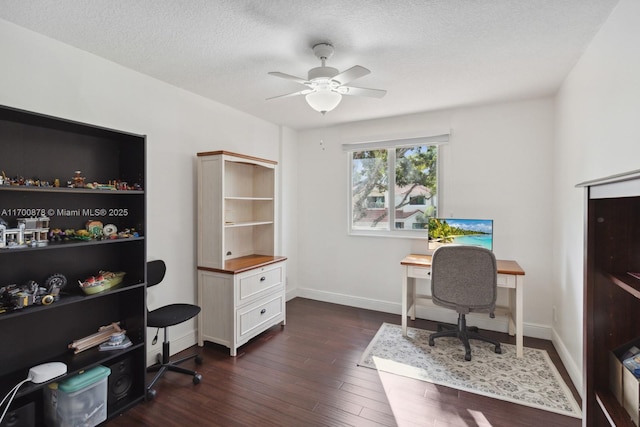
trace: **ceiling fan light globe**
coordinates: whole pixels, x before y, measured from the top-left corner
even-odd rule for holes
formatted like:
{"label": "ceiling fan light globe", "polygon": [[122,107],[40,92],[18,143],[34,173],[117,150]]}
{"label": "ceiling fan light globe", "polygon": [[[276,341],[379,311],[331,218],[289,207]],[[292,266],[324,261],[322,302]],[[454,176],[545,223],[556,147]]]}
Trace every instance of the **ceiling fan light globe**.
{"label": "ceiling fan light globe", "polygon": [[332,91],[325,90],[319,91],[312,92],[306,95],[305,98],[310,107],[319,112],[323,114],[334,109],[338,106],[341,101],[342,97],[339,93]]}

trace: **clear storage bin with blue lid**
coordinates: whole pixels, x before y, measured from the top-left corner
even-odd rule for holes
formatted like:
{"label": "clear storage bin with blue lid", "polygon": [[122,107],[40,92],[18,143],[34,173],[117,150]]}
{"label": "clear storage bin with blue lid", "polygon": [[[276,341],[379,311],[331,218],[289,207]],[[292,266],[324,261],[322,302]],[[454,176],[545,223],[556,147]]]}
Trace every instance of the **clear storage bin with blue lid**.
{"label": "clear storage bin with blue lid", "polygon": [[111,372],[109,368],[102,366],[97,366],[66,379],[58,383],[52,383],[44,389],[44,407],[46,424],[50,427],[94,427],[107,419],[107,378]]}
{"label": "clear storage bin with blue lid", "polygon": [[58,389],[66,393],[72,393],[77,391],[97,382],[102,379],[108,377],[110,373],[110,369],[103,366],[96,366],[96,367],[83,371],[76,375],[63,381],[58,384]]}

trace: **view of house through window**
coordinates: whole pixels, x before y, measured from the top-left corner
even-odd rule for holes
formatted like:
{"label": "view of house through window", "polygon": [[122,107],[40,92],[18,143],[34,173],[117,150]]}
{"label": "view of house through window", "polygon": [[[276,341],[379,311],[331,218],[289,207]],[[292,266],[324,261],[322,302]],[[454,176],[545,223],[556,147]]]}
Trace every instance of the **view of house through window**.
{"label": "view of house through window", "polygon": [[351,151],[351,232],[366,231],[426,230],[429,218],[437,216],[437,179],[438,145],[416,145],[357,151]]}

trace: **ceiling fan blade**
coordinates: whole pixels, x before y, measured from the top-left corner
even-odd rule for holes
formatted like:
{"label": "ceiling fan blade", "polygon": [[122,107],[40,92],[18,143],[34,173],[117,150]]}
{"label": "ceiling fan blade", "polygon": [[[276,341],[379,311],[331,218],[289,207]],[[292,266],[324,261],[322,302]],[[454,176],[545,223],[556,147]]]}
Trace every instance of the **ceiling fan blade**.
{"label": "ceiling fan blade", "polygon": [[270,72],[267,74],[274,76],[294,81],[301,84],[305,84],[309,82],[305,79],[291,75],[285,73],[277,72]]}
{"label": "ceiling fan blade", "polygon": [[358,65],[356,65],[340,73],[331,79],[339,82],[343,85],[352,81],[356,79],[364,76],[370,73],[368,69]]}
{"label": "ceiling fan blade", "polygon": [[386,90],[375,89],[354,87],[346,86],[340,86],[338,92],[344,95],[363,96],[381,98],[385,96]]}
{"label": "ceiling fan blade", "polygon": [[300,95],[305,95],[314,91],[311,89],[306,89],[301,91],[300,91],[282,95],[266,98],[266,100],[272,100],[272,99],[288,97]]}

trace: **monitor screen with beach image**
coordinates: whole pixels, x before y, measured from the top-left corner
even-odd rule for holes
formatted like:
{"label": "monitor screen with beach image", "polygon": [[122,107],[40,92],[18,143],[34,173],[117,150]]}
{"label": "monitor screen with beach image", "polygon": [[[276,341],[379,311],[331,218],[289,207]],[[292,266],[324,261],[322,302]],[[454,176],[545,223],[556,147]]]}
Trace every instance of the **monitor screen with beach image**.
{"label": "monitor screen with beach image", "polygon": [[447,244],[460,244],[465,245],[478,246],[493,250],[493,220],[483,219],[434,218],[430,218],[428,228],[428,248],[430,251],[434,250],[438,247]]}

